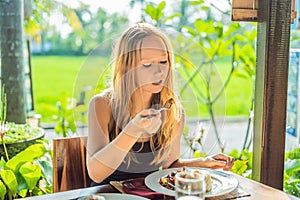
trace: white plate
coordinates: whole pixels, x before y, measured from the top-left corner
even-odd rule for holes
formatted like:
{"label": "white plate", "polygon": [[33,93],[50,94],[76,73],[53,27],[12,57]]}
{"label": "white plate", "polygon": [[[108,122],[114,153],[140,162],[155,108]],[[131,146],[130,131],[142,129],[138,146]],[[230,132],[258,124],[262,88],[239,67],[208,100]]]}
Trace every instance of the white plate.
{"label": "white plate", "polygon": [[99,196],[101,196],[105,198],[105,200],[149,200],[146,198],[134,195],[126,194],[110,193],[99,193],[94,195]]}
{"label": "white plate", "polygon": [[[202,170],[207,170],[210,172],[212,180],[212,189],[211,191],[206,193],[206,197],[211,197],[223,195],[228,193],[234,190],[238,185],[238,180],[232,175],[225,172],[216,170],[203,168],[198,168]],[[172,168],[168,169],[162,170],[152,173],[145,178],[145,182],[146,186],[155,191],[160,192],[166,195],[171,196],[175,196],[175,191],[173,190],[168,189],[162,186],[161,186],[159,182],[160,178],[165,176],[173,171],[180,169],[178,168]]]}

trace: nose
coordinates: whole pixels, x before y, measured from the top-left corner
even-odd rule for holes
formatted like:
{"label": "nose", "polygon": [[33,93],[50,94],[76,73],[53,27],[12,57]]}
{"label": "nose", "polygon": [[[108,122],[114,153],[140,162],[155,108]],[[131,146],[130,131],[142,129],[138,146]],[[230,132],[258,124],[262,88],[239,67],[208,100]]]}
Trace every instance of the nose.
{"label": "nose", "polygon": [[155,71],[156,74],[162,74],[163,73],[162,66],[160,64],[156,64]]}

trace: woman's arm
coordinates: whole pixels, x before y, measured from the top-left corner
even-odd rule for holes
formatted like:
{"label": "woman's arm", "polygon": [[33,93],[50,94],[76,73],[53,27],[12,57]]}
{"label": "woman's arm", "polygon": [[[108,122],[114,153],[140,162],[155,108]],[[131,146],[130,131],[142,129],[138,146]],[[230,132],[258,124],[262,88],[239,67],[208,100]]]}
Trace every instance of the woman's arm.
{"label": "woman's arm", "polygon": [[[88,119],[89,124],[87,146],[87,167],[89,175],[94,182],[101,182],[116,170],[142,133],[156,131],[161,125],[160,113],[152,110],[145,110],[141,112],[132,120],[127,125],[117,137],[113,141],[109,142],[109,125],[111,121],[112,114],[111,113],[111,108],[109,104],[109,100],[103,97],[97,96],[90,101]],[[144,117],[150,114],[154,117],[149,118]]]}
{"label": "woman's arm", "polygon": [[222,168],[222,169],[227,171],[231,170],[232,167],[234,163],[234,158],[231,157],[221,153],[215,155],[204,158],[183,159],[179,159],[174,162],[171,166],[172,167],[181,167],[185,166],[190,167],[197,167],[208,168],[217,169]]}
{"label": "woman's arm", "polygon": [[185,122],[184,115],[180,121],[177,125],[176,129],[177,131],[176,136],[174,139],[172,146],[171,154],[169,159],[166,163],[164,167],[166,168],[175,167],[184,167],[182,166],[191,167],[199,167],[216,169],[221,168],[228,171],[231,170],[232,167],[234,163],[234,158],[231,157],[224,154],[217,154],[206,158],[202,158],[184,159],[180,158],[180,143],[183,131],[184,125],[184,120]]}
{"label": "woman's arm", "polygon": [[89,175],[93,181],[97,182],[101,182],[111,174],[112,174],[119,165],[124,158],[131,147],[135,142],[136,138],[124,134],[120,134],[111,144],[109,138],[109,126],[111,118],[111,109],[109,104],[109,100],[104,98],[100,96],[95,96],[91,101],[89,105],[88,118],[88,129],[87,152],[87,167]]}

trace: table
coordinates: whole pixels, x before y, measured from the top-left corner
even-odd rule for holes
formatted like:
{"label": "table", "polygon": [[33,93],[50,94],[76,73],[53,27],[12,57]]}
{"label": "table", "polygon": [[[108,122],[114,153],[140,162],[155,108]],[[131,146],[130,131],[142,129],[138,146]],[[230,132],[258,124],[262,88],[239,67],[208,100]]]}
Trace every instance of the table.
{"label": "table", "polygon": [[[243,200],[289,200],[295,200],[299,198],[287,194],[282,191],[268,186],[252,180],[246,178],[235,174],[232,174],[237,178],[239,182],[239,188],[248,193],[252,196],[237,198]],[[91,194],[100,193],[116,193],[118,192],[115,188],[110,185],[105,185],[99,186],[92,187],[61,192],[50,194],[39,196],[23,198],[22,200],[57,200],[76,199],[77,197],[84,196]]]}
{"label": "table", "polygon": [[289,195],[280,190],[273,188],[264,184],[262,184],[253,180],[248,179],[244,177],[237,175],[233,175],[238,179],[239,183],[239,187],[246,192],[251,194],[251,196],[249,197],[240,198],[238,199],[253,200],[279,200],[284,200],[289,199],[293,200],[300,199],[294,196],[290,195]]}

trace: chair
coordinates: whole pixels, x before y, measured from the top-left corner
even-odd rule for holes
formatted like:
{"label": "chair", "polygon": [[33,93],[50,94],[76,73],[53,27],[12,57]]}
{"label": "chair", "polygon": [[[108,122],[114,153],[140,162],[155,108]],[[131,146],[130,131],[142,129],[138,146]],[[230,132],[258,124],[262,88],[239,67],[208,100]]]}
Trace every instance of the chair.
{"label": "chair", "polygon": [[53,192],[57,192],[75,189],[89,187],[92,181],[89,177],[87,172],[86,163],[86,150],[85,146],[87,141],[87,136],[79,136],[81,137],[61,138],[57,139],[53,139]]}

